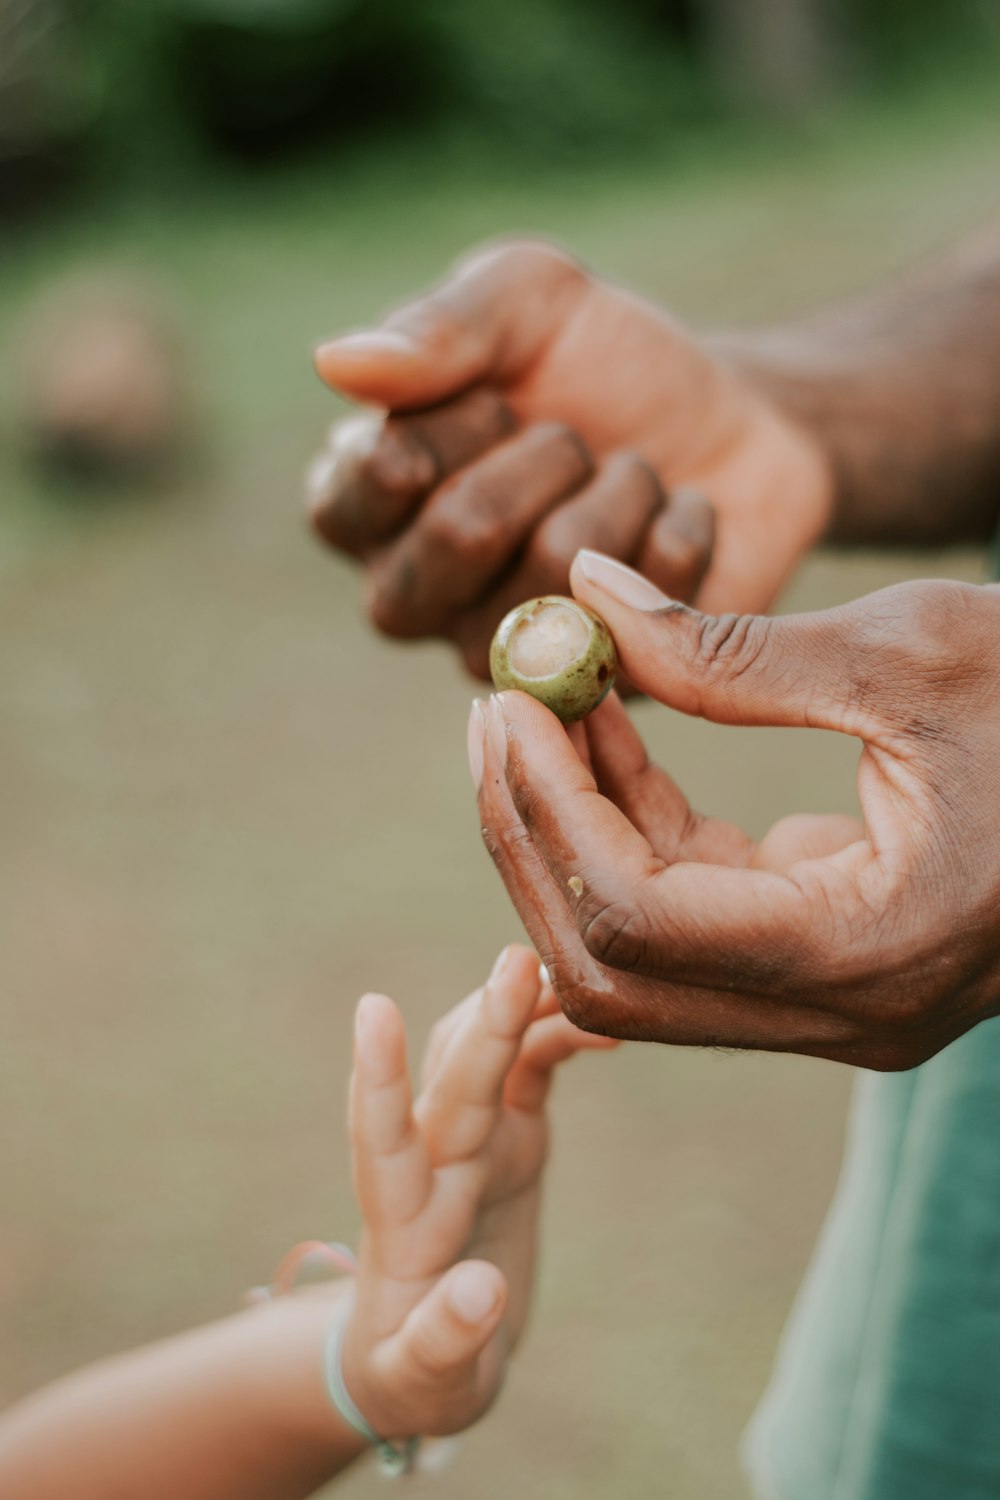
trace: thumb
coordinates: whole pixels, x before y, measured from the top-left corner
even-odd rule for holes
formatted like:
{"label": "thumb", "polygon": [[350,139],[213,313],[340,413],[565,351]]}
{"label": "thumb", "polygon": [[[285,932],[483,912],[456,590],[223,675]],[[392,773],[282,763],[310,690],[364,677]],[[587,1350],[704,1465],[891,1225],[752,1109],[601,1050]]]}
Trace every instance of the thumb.
{"label": "thumb", "polygon": [[[863,640],[857,617],[863,604],[797,616],[707,615],[674,601],[634,570],[599,553],[580,551],[571,570],[573,595],[600,614],[612,632],[624,672],[632,684],[650,697],[686,713],[722,723],[827,728],[872,739],[877,725],[868,713],[855,686]],[[877,674],[871,659],[859,664],[869,687]]]}
{"label": "thumb", "polygon": [[565,254],[543,244],[514,243],[479,252],[459,264],[440,286],[391,313],[378,328],[346,335],[320,345],[314,355],[317,371],[327,384],[352,398],[394,409],[420,407],[452,396],[475,382],[503,383],[517,378],[551,340],[588,283],[584,271]]}
{"label": "thumb", "polygon": [[411,1396],[440,1383],[446,1383],[470,1369],[499,1326],[506,1304],[506,1281],[499,1269],[486,1261],[465,1261],[449,1270],[414,1308],[393,1340],[387,1354],[399,1390]]}

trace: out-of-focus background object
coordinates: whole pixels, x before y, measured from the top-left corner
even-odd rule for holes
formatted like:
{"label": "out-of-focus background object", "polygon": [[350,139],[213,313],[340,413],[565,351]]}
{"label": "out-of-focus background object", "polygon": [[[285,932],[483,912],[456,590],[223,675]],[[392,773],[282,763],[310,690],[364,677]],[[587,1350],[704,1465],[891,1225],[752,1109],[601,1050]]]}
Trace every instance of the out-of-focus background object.
{"label": "out-of-focus background object", "polygon": [[76,161],[100,109],[100,74],[96,56],[86,54],[82,33],[74,26],[63,0],[0,0],[0,217],[18,204],[33,203],[63,182]]}
{"label": "out-of-focus background object", "polygon": [[154,288],[106,269],[101,277],[75,277],[58,283],[29,310],[21,330],[18,372],[20,426],[27,449],[34,457],[68,474],[110,484],[119,477],[149,478],[177,451],[185,423],[185,401],[178,332],[163,299]]}
{"label": "out-of-focus background object", "polygon": [[[511,230],[547,234],[701,326],[776,318],[862,287],[946,243],[1000,210],[996,7],[962,0],[508,0],[0,0],[0,1326],[0,1402],[84,1361],[227,1310],[295,1238],[354,1233],[342,1127],[351,1006],[362,988],[384,988],[403,1001],[416,1035],[480,977],[515,923],[480,841],[462,748],[470,686],[444,648],[390,646],[363,624],[357,575],[310,540],[300,514],[300,475],[339,406],[310,373],[311,343],[369,318],[429,280],[470,243]],[[543,1281],[534,1331],[498,1411],[433,1487],[436,1496],[739,1500],[736,1448],[834,1182],[850,1074],[830,1064],[637,1048],[575,1064],[560,1085]],[[703,726],[646,706],[635,709],[651,747],[700,805],[760,830],[783,812],[851,810],[856,748],[830,736]],[[95,480],[92,464],[43,464],[23,422],[39,391],[25,344],[47,350],[48,355],[55,426],[83,409],[123,433],[172,431],[186,462],[126,466]],[[816,558],[790,592],[787,607],[818,607],[922,571],[980,577],[977,556]],[[117,320],[140,286],[149,333]],[[52,315],[56,344],[28,336]]]}

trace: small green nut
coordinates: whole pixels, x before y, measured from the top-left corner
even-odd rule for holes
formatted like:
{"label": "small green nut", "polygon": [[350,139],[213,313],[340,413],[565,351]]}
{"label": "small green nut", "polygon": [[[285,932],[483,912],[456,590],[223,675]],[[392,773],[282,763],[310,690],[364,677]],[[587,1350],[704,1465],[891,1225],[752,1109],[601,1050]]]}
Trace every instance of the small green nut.
{"label": "small green nut", "polygon": [[582,719],[601,703],[613,685],[618,666],[614,643],[606,625],[596,613],[570,598],[552,595],[526,601],[509,612],[498,626],[490,648],[490,671],[496,690],[517,689],[535,697],[567,724]]}

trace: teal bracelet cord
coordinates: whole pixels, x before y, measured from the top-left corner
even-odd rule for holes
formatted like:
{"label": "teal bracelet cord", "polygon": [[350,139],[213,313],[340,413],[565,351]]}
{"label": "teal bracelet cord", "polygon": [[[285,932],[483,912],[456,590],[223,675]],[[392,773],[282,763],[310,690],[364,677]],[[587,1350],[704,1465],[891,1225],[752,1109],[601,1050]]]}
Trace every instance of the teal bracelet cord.
{"label": "teal bracelet cord", "polygon": [[[345,1421],[367,1442],[375,1448],[378,1467],[385,1476],[396,1477],[413,1471],[421,1441],[420,1437],[413,1437],[397,1444],[379,1436],[357,1408],[346,1387],[342,1366],[342,1345],[344,1331],[351,1304],[347,1297],[337,1310],[330,1328],[324,1350],[324,1371],[327,1392],[331,1403]],[[281,1261],[270,1284],[250,1288],[247,1299],[251,1303],[269,1302],[278,1296],[294,1293],[304,1271],[310,1267],[322,1267],[337,1273],[351,1275],[357,1270],[356,1256],[343,1243],[312,1240],[296,1244]]]}
{"label": "teal bracelet cord", "polygon": [[381,1472],[388,1477],[397,1477],[413,1471],[420,1442],[420,1437],[412,1437],[400,1443],[395,1443],[383,1438],[372,1428],[354,1402],[347,1389],[343,1374],[342,1359],[343,1336],[351,1305],[348,1298],[335,1313],[327,1339],[324,1364],[327,1391],[332,1404],[345,1421],[367,1442],[375,1448],[377,1464]]}

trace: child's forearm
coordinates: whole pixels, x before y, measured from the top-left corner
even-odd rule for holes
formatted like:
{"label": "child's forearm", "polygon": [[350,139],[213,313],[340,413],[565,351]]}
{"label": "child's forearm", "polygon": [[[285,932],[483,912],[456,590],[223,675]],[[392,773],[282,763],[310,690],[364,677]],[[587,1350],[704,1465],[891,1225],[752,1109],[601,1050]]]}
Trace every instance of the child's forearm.
{"label": "child's forearm", "polygon": [[295,1500],[306,1497],[359,1455],[365,1445],[332,1409],[323,1382],[323,1351],[334,1305],[326,1297],[290,1297],[154,1346],[100,1363],[63,1380],[21,1403],[0,1420],[0,1494],[7,1500],[176,1500]]}

